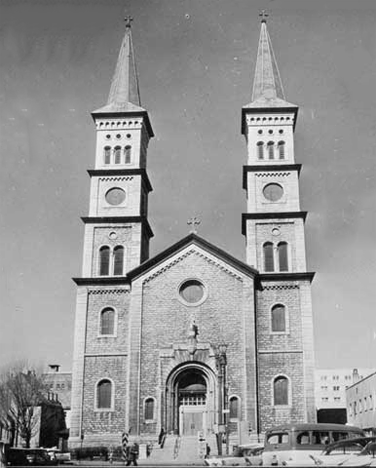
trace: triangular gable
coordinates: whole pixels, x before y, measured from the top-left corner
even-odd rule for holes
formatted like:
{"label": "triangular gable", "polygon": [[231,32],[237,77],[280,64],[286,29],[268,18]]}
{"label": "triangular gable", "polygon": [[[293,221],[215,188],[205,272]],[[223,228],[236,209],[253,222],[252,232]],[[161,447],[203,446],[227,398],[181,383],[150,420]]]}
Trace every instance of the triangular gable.
{"label": "triangular gable", "polygon": [[232,256],[223,250],[203,239],[195,234],[190,234],[173,245],[140,265],[127,273],[127,277],[133,280],[149,272],[184,250],[190,245],[195,246],[203,250],[212,256],[216,257],[223,262],[228,264],[233,269],[237,270],[241,273],[251,277],[258,275],[258,271],[241,261]]}

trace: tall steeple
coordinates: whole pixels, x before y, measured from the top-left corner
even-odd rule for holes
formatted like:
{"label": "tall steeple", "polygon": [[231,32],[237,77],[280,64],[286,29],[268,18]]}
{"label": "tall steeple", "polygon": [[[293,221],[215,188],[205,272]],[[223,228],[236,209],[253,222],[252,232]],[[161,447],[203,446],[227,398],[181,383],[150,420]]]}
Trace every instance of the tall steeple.
{"label": "tall steeple", "polygon": [[295,105],[286,101],[281,78],[266,23],[266,14],[264,10],[260,15],[262,17],[255,72],[253,85],[252,100],[246,107],[290,107]]}
{"label": "tall steeple", "polygon": [[107,102],[105,106],[95,111],[94,113],[107,112],[146,111],[141,107],[141,103],[136,63],[134,53],[131,29],[131,21],[134,19],[129,16],[125,17],[126,25],[126,29],[121,46],[114,74],[112,79],[111,86]]}

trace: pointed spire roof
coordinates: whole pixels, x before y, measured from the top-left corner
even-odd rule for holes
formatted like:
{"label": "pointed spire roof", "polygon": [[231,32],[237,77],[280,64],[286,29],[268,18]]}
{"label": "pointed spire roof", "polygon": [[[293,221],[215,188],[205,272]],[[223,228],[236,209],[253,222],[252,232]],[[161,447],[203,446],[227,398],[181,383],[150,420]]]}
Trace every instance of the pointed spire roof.
{"label": "pointed spire roof", "polygon": [[93,112],[93,114],[102,113],[116,113],[146,111],[141,106],[138,78],[135,60],[133,46],[130,21],[132,21],[132,17],[126,17],[126,31],[121,46],[107,102],[105,106]]}
{"label": "pointed spire roof", "polygon": [[256,66],[253,86],[252,99],[251,103],[244,107],[248,108],[283,107],[297,107],[286,101],[279,71],[272,46],[271,40],[267,29],[265,16],[267,16],[264,11],[260,16],[262,16],[261,24],[261,28],[258,48]]}

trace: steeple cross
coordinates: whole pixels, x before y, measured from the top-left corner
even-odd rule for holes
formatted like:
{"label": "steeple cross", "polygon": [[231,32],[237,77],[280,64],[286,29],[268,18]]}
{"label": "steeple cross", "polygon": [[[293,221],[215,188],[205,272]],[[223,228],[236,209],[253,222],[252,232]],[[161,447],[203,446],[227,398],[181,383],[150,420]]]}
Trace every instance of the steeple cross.
{"label": "steeple cross", "polygon": [[190,233],[192,233],[196,234],[197,232],[196,226],[200,225],[201,221],[197,217],[193,217],[187,221],[187,224],[191,226],[192,226]]}
{"label": "steeple cross", "polygon": [[260,11],[259,15],[261,18],[261,22],[266,22],[266,18],[270,15],[265,11],[267,10],[261,10],[261,13]]}
{"label": "steeple cross", "polygon": [[124,19],[124,20],[126,24],[126,28],[129,29],[131,28],[131,23],[133,20],[133,19],[130,15],[126,15]]}

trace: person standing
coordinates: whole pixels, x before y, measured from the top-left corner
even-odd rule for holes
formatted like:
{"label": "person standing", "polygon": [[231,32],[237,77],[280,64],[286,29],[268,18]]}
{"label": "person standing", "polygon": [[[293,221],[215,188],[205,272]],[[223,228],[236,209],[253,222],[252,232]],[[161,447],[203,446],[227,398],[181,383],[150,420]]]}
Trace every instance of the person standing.
{"label": "person standing", "polygon": [[139,453],[139,446],[137,442],[134,442],[129,448],[127,455],[127,461],[126,466],[130,466],[133,463],[134,466],[138,466],[137,461],[137,460]]}

